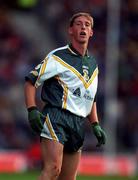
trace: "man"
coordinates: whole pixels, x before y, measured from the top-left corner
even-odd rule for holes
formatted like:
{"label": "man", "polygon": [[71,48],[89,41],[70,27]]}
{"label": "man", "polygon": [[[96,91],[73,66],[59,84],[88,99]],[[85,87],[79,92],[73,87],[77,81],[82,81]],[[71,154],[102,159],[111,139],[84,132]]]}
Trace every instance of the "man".
{"label": "man", "polygon": [[[84,124],[87,119],[91,122],[93,131],[98,140],[98,147],[105,143],[106,136],[104,132],[101,128],[98,121],[96,105],[96,95],[98,80],[98,68],[95,59],[88,55],[88,50],[87,50],[89,38],[93,36],[93,18],[87,13],[76,13],[71,19],[68,31],[71,41],[69,45],[51,51],[43,61],[26,77],[25,90],[25,96],[26,106],[28,110],[28,116],[30,124],[33,130],[39,134],[41,138],[41,147],[44,164],[43,170],[40,176],[39,180],[76,180],[77,169],[81,154],[81,149],[84,139]],[[36,88],[43,83],[41,97],[45,104],[42,113],[38,110],[35,99],[36,93]]]}

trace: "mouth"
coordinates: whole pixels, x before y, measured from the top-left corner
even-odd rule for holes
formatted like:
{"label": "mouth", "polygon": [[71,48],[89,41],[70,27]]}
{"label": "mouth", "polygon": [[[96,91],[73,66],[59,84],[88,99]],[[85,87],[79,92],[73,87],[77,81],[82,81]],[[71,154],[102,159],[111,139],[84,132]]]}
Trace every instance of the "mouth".
{"label": "mouth", "polygon": [[80,31],[80,36],[85,37],[86,36],[86,32],[82,31],[81,33]]}

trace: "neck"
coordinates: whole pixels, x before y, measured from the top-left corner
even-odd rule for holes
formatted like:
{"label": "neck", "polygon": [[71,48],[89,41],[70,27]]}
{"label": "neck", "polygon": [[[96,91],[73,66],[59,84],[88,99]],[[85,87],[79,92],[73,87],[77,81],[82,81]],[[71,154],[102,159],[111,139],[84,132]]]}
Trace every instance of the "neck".
{"label": "neck", "polygon": [[72,41],[72,45],[83,57],[85,55],[87,48],[87,44],[85,43],[80,44],[82,43],[73,43]]}

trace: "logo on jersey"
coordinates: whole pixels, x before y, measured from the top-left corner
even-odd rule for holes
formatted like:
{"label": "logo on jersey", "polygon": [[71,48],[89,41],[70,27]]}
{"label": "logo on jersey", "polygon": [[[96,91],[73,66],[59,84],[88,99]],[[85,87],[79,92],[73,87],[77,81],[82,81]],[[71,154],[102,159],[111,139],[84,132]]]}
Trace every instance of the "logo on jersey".
{"label": "logo on jersey", "polygon": [[38,76],[38,72],[34,70],[29,73],[33,74],[34,76]]}
{"label": "logo on jersey", "polygon": [[76,88],[78,89],[73,90],[73,95],[78,96],[76,97],[81,97],[81,93],[80,88]]}
{"label": "logo on jersey", "polygon": [[38,76],[39,72],[41,67],[44,62],[43,60],[42,62],[35,67],[36,68],[29,73],[31,73],[35,76]]}
{"label": "logo on jersey", "polygon": [[91,95],[89,91],[87,89],[84,95],[84,98],[91,101],[93,100],[93,96],[92,98]]}
{"label": "logo on jersey", "polygon": [[86,82],[87,81],[89,80],[89,70],[88,72],[89,68],[88,67],[83,65],[82,67],[83,69],[83,76]]}

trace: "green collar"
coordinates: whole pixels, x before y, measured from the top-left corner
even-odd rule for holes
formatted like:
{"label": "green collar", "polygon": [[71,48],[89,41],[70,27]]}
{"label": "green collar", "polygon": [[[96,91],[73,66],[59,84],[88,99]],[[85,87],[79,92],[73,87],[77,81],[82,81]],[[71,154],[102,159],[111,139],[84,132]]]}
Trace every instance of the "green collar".
{"label": "green collar", "polygon": [[[71,42],[69,45],[68,43],[68,47],[71,52],[76,55],[81,56],[83,56],[72,46]],[[84,57],[87,56],[88,58],[88,49],[87,49],[85,54]]]}

